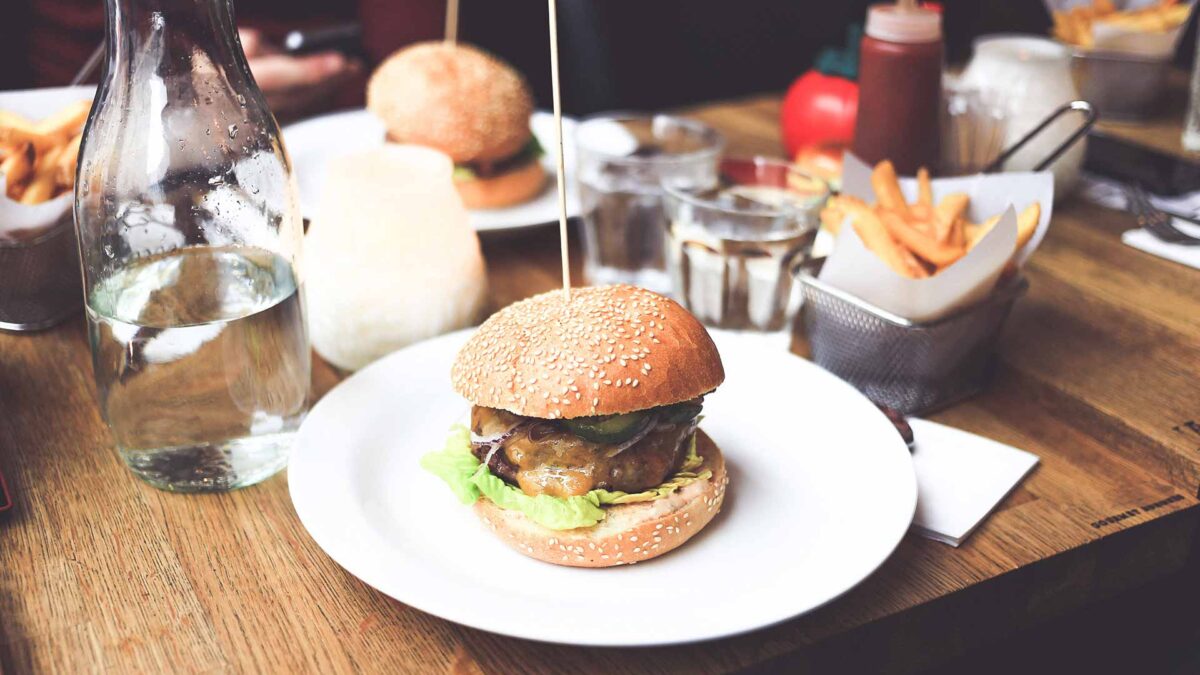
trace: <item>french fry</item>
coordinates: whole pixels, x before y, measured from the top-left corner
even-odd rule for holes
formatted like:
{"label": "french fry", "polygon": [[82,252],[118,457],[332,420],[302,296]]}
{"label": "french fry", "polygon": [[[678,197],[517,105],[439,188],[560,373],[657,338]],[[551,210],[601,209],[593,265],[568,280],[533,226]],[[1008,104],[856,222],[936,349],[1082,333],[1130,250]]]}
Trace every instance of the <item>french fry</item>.
{"label": "french fry", "polygon": [[900,245],[900,261],[904,266],[905,270],[904,274],[911,278],[928,278],[931,274],[932,270],[921,262],[912,252]]}
{"label": "french fry", "polygon": [[917,201],[918,205],[929,207],[933,207],[933,199],[931,182],[928,170],[924,167],[920,167],[917,173],[918,187],[918,197]]}
{"label": "french fry", "polygon": [[968,250],[967,241],[965,231],[965,218],[956,218],[952,225],[949,241],[952,245]]}
{"label": "french fry", "polygon": [[931,237],[934,236],[935,229],[934,218],[934,212],[932,208],[924,204],[916,203],[910,205],[909,214],[905,218],[911,224],[924,234]]}
{"label": "french fry", "polygon": [[92,103],[86,100],[80,100],[61,109],[53,115],[38,122],[34,127],[35,131],[45,136],[57,139],[61,142],[67,140],[78,133],[86,120]]}
{"label": "french fry", "polygon": [[877,205],[883,208],[893,210],[905,215],[908,213],[908,205],[900,189],[895,171],[894,165],[889,160],[884,160],[876,165],[872,173],[871,183],[877,198]]}
{"label": "french fry", "polygon": [[830,205],[823,208],[820,214],[820,218],[823,228],[835,237],[840,233],[841,226],[845,216],[845,212],[837,206]]}
{"label": "french fry", "polygon": [[53,197],[57,184],[57,163],[59,156],[65,151],[65,146],[61,145],[52,147],[36,159],[33,177],[19,198],[20,202],[24,204],[37,204],[45,201]]}
{"label": "french fry", "polygon": [[23,192],[24,182],[32,173],[36,155],[33,144],[26,143],[21,149],[13,153],[0,164],[0,172],[6,176],[7,182],[7,192],[10,197],[15,199]]}
{"label": "french fry", "polygon": [[944,197],[940,203],[935,207],[935,234],[937,241],[944,243],[952,243],[961,247],[958,237],[953,236],[956,222],[961,219],[969,203],[969,196],[965,193],[954,193]]}
{"label": "french fry", "polygon": [[81,140],[81,134],[77,134],[65,147],[62,153],[57,160],[57,181],[59,185],[67,189],[73,189],[75,181],[75,177]]}
{"label": "french fry", "polygon": [[883,211],[880,215],[880,220],[887,231],[897,241],[918,257],[940,268],[950,265],[965,254],[965,250],[938,241],[932,237],[924,234],[894,211]]}
{"label": "french fry", "polygon": [[1192,6],[1172,0],[1162,0],[1158,3],[1135,9],[1118,10],[1112,0],[1094,0],[1090,6],[1080,5],[1065,11],[1056,11],[1052,13],[1053,22],[1052,35],[1063,42],[1087,48],[1094,47],[1094,26],[1097,21],[1129,31],[1151,33],[1162,33],[1181,26],[1187,21]]}
{"label": "french fry", "polygon": [[17,146],[32,145],[37,151],[54,145],[55,139],[40,132],[33,124],[18,116],[9,114],[0,119],[0,145]]}
{"label": "french fry", "polygon": [[90,110],[91,102],[82,100],[65,107],[44,120],[34,122],[18,114],[7,111],[0,111],[0,145],[5,146],[32,144],[38,153],[42,153],[78,134]]}
{"label": "french fry", "polygon": [[1018,214],[1017,219],[1017,227],[1018,233],[1014,251],[1019,252],[1029,243],[1037,229],[1038,223],[1040,219],[1040,203],[1034,202]]}
{"label": "french fry", "polygon": [[912,278],[927,276],[927,272],[922,268],[908,251],[899,246],[883,225],[877,212],[860,200],[850,197],[843,196],[840,201],[852,219],[853,226],[866,247],[880,257],[881,260],[897,273]]}
{"label": "french fry", "polygon": [[56,186],[55,176],[51,173],[36,175],[25,188],[18,201],[24,204],[30,205],[45,202],[53,197]]}
{"label": "french fry", "polygon": [[1055,10],[1052,14],[1052,19],[1053,23],[1052,34],[1055,38],[1065,43],[1071,44],[1075,44],[1077,39],[1074,32],[1074,24],[1070,21],[1066,12]]}
{"label": "french fry", "polygon": [[982,223],[978,224],[971,223],[966,225],[965,230],[966,230],[967,248],[969,250],[979,243],[996,224],[1000,218],[999,214],[989,218]]}

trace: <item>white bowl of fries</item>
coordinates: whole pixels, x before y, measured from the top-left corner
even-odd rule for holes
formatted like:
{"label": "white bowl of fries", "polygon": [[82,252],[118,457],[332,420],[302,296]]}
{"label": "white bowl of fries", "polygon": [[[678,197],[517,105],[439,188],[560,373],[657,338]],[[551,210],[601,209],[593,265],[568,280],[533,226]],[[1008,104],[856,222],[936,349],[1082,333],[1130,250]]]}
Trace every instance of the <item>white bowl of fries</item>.
{"label": "white bowl of fries", "polygon": [[89,86],[0,92],[0,330],[40,330],[54,325],[77,312],[82,298],[77,244],[71,215],[76,167],[81,132],[95,92]]}
{"label": "white bowl of fries", "polygon": [[0,243],[27,241],[43,235],[47,229],[64,222],[71,207],[79,145],[82,131],[91,104],[93,89],[89,87],[66,87],[52,89],[0,92]]}
{"label": "white bowl of fries", "polygon": [[872,168],[849,154],[844,161],[842,193],[832,198],[822,215],[823,228],[837,233],[835,242],[817,277],[801,276],[805,297],[804,319],[814,361],[861,388],[870,398],[908,413],[932,409],[981,388],[996,337],[1013,303],[1026,286],[1019,270],[1041,242],[1049,226],[1054,194],[1054,179],[1050,172],[989,174],[931,180],[924,170],[915,178],[898,179],[889,161]]}

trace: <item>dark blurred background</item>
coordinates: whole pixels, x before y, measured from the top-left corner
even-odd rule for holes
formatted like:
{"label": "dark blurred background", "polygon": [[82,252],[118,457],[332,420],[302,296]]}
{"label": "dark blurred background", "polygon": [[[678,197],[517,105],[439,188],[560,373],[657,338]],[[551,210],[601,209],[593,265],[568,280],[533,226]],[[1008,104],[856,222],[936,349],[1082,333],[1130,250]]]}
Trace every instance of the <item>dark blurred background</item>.
{"label": "dark blurred background", "polygon": [[[564,104],[569,113],[580,114],[606,109],[658,109],[785,88],[792,79],[809,67],[820,48],[842,44],[848,25],[862,21],[868,3],[864,0],[559,0]],[[0,27],[0,89],[66,84],[103,37],[104,0],[5,0]],[[279,41],[288,30],[348,20],[363,21],[366,69],[395,49],[417,40],[441,38],[445,0],[234,0],[239,25],[259,28],[267,38]],[[528,77],[542,106],[549,96],[546,3],[542,0],[461,0],[461,39],[476,43],[508,59]],[[959,64],[969,58],[971,41],[980,34],[1015,31],[1045,34],[1051,22],[1042,0],[948,0],[943,7],[948,61]],[[339,106],[355,105],[361,98],[361,83],[347,83],[336,100]],[[109,0],[144,3],[149,0]]]}

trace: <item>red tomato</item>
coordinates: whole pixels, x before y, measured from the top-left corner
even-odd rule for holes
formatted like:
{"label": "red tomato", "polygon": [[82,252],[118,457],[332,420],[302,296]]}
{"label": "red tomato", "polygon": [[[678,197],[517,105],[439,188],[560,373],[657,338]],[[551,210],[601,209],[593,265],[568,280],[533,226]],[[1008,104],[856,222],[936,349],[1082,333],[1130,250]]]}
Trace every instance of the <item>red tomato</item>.
{"label": "red tomato", "polygon": [[835,146],[852,144],[858,105],[858,86],[856,82],[834,75],[827,75],[816,70],[810,70],[797,79],[790,87],[784,99],[781,110],[781,123],[783,138],[789,156],[793,157],[803,148],[814,145]]}

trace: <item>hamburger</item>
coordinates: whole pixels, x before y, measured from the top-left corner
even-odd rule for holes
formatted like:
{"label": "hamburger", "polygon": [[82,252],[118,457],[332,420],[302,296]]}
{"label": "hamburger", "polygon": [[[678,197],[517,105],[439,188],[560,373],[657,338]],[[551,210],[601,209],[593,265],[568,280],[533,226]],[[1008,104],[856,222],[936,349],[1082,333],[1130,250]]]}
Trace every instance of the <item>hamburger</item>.
{"label": "hamburger", "polygon": [[676,302],[643,289],[621,285],[573,289],[569,301],[557,290],[510,305],[487,320],[460,350],[450,372],[453,388],[471,404],[470,424],[453,429],[444,449],[422,457],[422,466],[442,478],[497,536],[520,553],[546,562],[577,567],[609,567],[651,559],[678,547],[708,524],[722,506],[728,479],[720,449],[698,429],[704,398],[725,379],[717,348],[703,326]]}
{"label": "hamburger", "polygon": [[530,130],[529,122],[535,104],[525,79],[507,63],[472,46],[439,42],[418,43],[392,54],[373,72],[367,87],[367,107],[385,123],[388,141],[424,145],[446,153],[455,163],[455,183],[466,207],[473,209],[501,208],[528,201],[540,193],[547,179],[540,160],[544,152]]}

